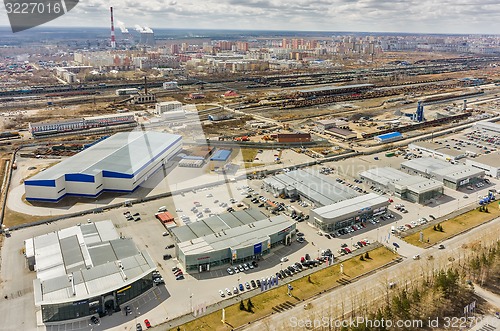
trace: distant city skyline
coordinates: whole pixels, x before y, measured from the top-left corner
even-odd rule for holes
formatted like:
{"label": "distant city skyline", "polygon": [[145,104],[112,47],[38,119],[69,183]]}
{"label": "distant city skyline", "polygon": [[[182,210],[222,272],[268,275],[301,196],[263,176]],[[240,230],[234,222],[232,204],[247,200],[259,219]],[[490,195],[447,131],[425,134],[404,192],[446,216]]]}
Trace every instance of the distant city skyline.
{"label": "distant city skyline", "polygon": [[[89,27],[109,27],[109,7],[113,5],[115,13],[115,22],[122,22],[125,27],[132,30],[136,25],[153,28],[256,30],[321,31],[383,32],[399,33],[483,34],[500,34],[500,7],[497,0],[446,0],[437,2],[432,0],[413,1],[363,0],[319,0],[315,1],[299,0],[173,0],[166,1],[154,0],[126,0],[108,1],[88,0],[79,2],[77,6],[65,15],[45,25],[47,27]],[[0,15],[0,26],[10,25],[3,5]]]}

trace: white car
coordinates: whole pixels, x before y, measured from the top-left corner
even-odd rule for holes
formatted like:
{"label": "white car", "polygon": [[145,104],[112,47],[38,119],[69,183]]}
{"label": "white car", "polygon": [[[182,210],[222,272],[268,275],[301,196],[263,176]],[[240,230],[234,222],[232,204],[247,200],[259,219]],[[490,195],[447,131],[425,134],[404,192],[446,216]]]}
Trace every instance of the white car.
{"label": "white car", "polygon": [[286,257],[282,257],[280,260],[280,262],[287,262],[288,260],[288,258]]}
{"label": "white car", "polygon": [[219,293],[221,297],[225,297],[225,295],[224,291],[220,290],[219,289]]}

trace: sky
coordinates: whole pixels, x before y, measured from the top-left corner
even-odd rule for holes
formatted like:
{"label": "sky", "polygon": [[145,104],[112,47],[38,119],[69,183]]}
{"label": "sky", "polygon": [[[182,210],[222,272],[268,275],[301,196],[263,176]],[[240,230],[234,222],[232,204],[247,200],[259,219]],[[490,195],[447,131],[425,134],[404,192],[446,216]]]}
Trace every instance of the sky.
{"label": "sky", "polygon": [[[131,30],[136,25],[159,28],[270,30],[314,31],[402,32],[421,33],[500,34],[500,4],[497,0],[319,0],[141,0],[80,0],[77,6],[65,15],[45,25],[48,26],[95,26],[102,27],[109,26],[109,7],[114,6],[115,22],[120,21]],[[0,5],[0,25],[9,25],[5,8]]]}

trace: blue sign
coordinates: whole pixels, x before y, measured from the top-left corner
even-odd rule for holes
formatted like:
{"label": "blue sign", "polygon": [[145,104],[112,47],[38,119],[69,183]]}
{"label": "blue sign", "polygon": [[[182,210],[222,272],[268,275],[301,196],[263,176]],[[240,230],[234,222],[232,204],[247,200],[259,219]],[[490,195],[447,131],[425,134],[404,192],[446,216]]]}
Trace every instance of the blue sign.
{"label": "blue sign", "polygon": [[262,243],[258,243],[260,244],[255,244],[254,247],[254,253],[252,254],[256,255],[261,253],[262,251]]}

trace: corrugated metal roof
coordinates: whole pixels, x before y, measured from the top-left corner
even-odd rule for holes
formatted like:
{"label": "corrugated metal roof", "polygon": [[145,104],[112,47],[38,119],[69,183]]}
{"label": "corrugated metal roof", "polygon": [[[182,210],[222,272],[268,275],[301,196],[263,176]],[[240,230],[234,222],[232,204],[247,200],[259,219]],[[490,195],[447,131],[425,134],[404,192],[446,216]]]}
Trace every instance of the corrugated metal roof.
{"label": "corrugated metal roof", "polygon": [[280,183],[280,187],[293,187],[302,195],[320,205],[327,205],[357,196],[360,194],[344,185],[338,183],[326,176],[322,175],[315,171],[310,169],[304,170],[297,170],[277,175],[272,178],[266,179],[264,180],[266,184],[273,186],[276,182]]}
{"label": "corrugated metal roof", "polygon": [[221,149],[221,150],[216,151],[210,159],[212,161],[226,161],[229,157],[230,156],[232,151],[230,150],[225,150]]}
{"label": "corrugated metal roof", "polygon": [[271,235],[287,228],[293,227],[295,223],[280,215],[272,218],[253,222],[251,228],[248,224],[226,230],[222,233],[218,234],[211,234],[201,238],[197,238],[190,241],[182,242],[178,244],[179,249],[186,255],[191,255],[226,249],[236,249],[250,246],[251,245],[263,242]]}
{"label": "corrugated metal roof", "polygon": [[[88,224],[73,227],[33,238],[37,271],[37,278],[34,282],[35,288],[35,304],[41,304],[74,301],[84,299],[120,288],[151,271],[157,266],[146,252],[139,252],[131,239],[120,239],[111,221],[106,221],[93,224]],[[77,295],[73,295],[72,283],[68,280],[71,273]],[[84,241],[92,237],[91,243],[88,247]],[[84,260],[87,255],[89,260],[88,269]],[[96,238],[113,240],[95,241]],[[119,260],[124,270],[119,269]]]}
{"label": "corrugated metal roof", "polygon": [[407,178],[411,178],[412,176],[408,174],[393,168],[387,167],[383,167],[381,168],[374,168],[360,173],[360,176],[385,186],[392,182],[400,181]]}
{"label": "corrugated metal roof", "polygon": [[313,211],[322,217],[330,219],[340,217],[344,215],[356,212],[365,208],[371,208],[380,204],[384,204],[388,205],[389,203],[387,198],[374,193],[371,193],[353,198],[329,205],[314,209]]}
{"label": "corrugated metal roof", "polygon": [[206,219],[197,221],[190,224],[172,229],[174,236],[181,242],[192,240],[204,236],[214,233],[217,233],[221,231],[247,224],[267,218],[262,212],[254,209],[249,209],[245,210],[230,213],[226,213],[206,218]]}
{"label": "corrugated metal roof", "polygon": [[383,135],[379,135],[375,138],[378,138],[382,140],[393,139],[393,138],[402,137],[402,134],[399,132],[389,132],[391,133],[381,134]]}
{"label": "corrugated metal roof", "polygon": [[139,170],[150,160],[163,152],[168,146],[172,145],[181,140],[181,136],[156,132],[150,132],[134,131],[130,132],[117,133],[110,137],[49,168],[48,169],[33,176],[30,180],[49,180],[58,178],[66,174],[81,174],[94,175],[104,170],[130,175]]}

